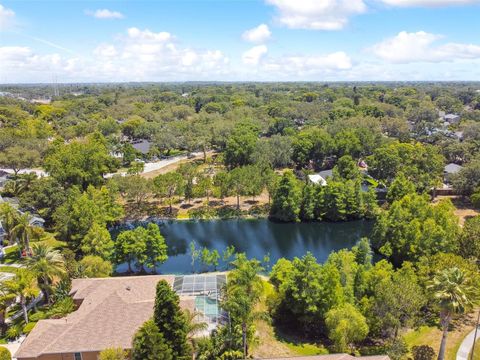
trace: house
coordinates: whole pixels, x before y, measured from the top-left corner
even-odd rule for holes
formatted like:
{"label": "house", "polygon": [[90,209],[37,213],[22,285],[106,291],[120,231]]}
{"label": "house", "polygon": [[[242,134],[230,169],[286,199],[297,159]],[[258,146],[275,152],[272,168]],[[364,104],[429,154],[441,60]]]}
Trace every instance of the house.
{"label": "house", "polygon": [[100,352],[107,348],[118,347],[126,350],[131,349],[132,340],[135,333],[142,324],[153,316],[156,288],[157,283],[161,280],[166,280],[179,295],[181,308],[203,313],[207,318],[209,326],[215,325],[219,319],[218,310],[218,298],[211,294],[218,294],[226,279],[226,275],[198,275],[184,276],[161,275],[82,279],[73,279],[71,294],[77,309],[62,319],[52,319],[40,320],[21,345],[15,356],[19,360],[97,360]]}
{"label": "house", "polygon": [[327,185],[327,179],[333,177],[333,169],[328,169],[330,170],[324,170],[319,172],[315,174],[308,175],[308,180],[312,183],[318,185],[319,183],[322,187]]}
{"label": "house", "polygon": [[447,164],[444,168],[444,179],[445,183],[449,183],[453,175],[458,173],[463,167],[454,163],[449,163],[451,164]]}
{"label": "house", "polygon": [[[25,212],[19,209],[19,202],[18,198],[14,197],[7,197],[3,198],[0,194],[0,204],[3,203],[9,203],[12,207],[16,209],[19,214],[24,214]],[[37,214],[31,214],[30,221],[29,220],[30,225],[40,227],[44,227],[45,220]]]}
{"label": "house", "polygon": [[460,122],[460,116],[455,114],[448,114],[444,116],[444,120],[450,124],[450,125],[457,124]]}
{"label": "house", "polygon": [[44,226],[45,220],[38,215],[34,214],[33,213],[29,221],[30,225],[39,227],[43,228]]}
{"label": "house", "polygon": [[3,242],[7,234],[4,228],[3,227],[1,220],[0,221],[0,248],[3,248]]}
{"label": "house", "polygon": [[318,174],[310,174],[312,175],[308,175],[308,178],[311,183],[317,185],[326,186],[327,184],[327,182],[323,177]]}
{"label": "house", "polygon": [[132,142],[132,147],[133,145],[134,149],[141,153],[145,155],[149,153],[151,146],[151,145],[150,141],[144,139],[142,140],[137,140]]}

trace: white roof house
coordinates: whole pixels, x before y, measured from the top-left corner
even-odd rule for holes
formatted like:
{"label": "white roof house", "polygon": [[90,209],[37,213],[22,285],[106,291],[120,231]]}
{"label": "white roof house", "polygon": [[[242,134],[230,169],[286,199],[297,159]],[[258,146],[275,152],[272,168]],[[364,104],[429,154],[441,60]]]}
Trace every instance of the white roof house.
{"label": "white roof house", "polygon": [[450,163],[444,167],[444,173],[447,174],[454,174],[459,172],[463,167],[454,163]]}
{"label": "white roof house", "polygon": [[326,186],[327,184],[327,182],[321,175],[317,174],[312,174],[307,176],[310,182],[317,185]]}
{"label": "white roof house", "polygon": [[460,120],[460,116],[458,115],[452,114],[448,114],[444,116],[444,120],[449,123],[452,124],[457,124]]}

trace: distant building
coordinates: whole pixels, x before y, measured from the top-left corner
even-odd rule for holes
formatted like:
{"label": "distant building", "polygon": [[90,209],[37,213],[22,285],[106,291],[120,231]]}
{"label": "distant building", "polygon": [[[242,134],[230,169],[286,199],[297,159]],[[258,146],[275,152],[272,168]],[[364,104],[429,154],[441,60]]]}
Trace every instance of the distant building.
{"label": "distant building", "polygon": [[46,105],[50,104],[52,100],[47,98],[43,99],[37,98],[39,99],[33,99],[29,101],[34,104]]}
{"label": "distant building", "polygon": [[459,165],[454,163],[449,163],[451,164],[447,164],[444,168],[444,179],[445,183],[449,183],[451,181],[451,177],[455,174],[457,174],[463,167]]}
{"label": "distant building", "polygon": [[132,142],[132,147],[133,145],[134,149],[145,155],[149,153],[151,146],[151,142],[148,140],[144,139],[142,140],[137,140]]}
{"label": "distant building", "polygon": [[455,114],[448,114],[444,116],[444,120],[450,124],[458,124],[460,121],[460,116]]}
{"label": "distant building", "polygon": [[327,184],[327,182],[323,177],[318,174],[310,174],[312,175],[308,175],[308,178],[311,183],[317,185],[326,186]]}
{"label": "distant building", "polygon": [[329,170],[324,170],[319,172],[315,174],[308,175],[308,178],[310,182],[317,185],[326,186],[327,184],[327,179],[333,177],[333,170],[331,169]]}

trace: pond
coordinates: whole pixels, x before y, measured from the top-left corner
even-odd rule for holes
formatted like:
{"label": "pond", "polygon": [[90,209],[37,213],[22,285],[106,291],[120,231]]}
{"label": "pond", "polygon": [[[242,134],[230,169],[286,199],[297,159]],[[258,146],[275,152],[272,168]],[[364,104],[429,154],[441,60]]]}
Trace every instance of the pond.
{"label": "pond", "polygon": [[[259,220],[216,220],[194,221],[157,221],[168,246],[169,252],[169,259],[158,268],[159,272],[166,274],[186,274],[192,272],[190,246],[191,241],[195,241],[197,249],[205,247],[210,250],[217,249],[221,255],[228,245],[234,245],[237,252],[244,252],[250,258],[255,258],[262,260],[267,253],[270,257],[270,265],[274,264],[281,257],[292,259],[296,257],[301,257],[309,251],[316,257],[319,262],[324,262],[332,251],[353,247],[361,237],[369,236],[374,222],[360,221],[333,223],[322,222],[312,223],[277,223],[264,219]],[[195,266],[195,271],[213,270],[213,268],[206,269],[197,259]],[[118,266],[118,271],[126,271],[126,266]],[[224,265],[220,259],[219,270],[224,269]]]}

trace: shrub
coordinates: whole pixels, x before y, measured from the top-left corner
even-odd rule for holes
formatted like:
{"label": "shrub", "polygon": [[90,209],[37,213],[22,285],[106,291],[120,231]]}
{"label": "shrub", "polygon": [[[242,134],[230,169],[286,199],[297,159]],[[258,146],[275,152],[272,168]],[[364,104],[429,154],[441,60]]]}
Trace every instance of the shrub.
{"label": "shrub", "polygon": [[4,347],[0,347],[0,360],[11,360],[11,355],[10,351],[6,348]]}
{"label": "shrub", "polygon": [[423,345],[419,346],[415,346],[412,348],[412,352],[414,360],[433,360],[436,356],[435,350],[431,347],[427,345]]}
{"label": "shrub", "polygon": [[23,327],[23,332],[24,334],[28,334],[32,331],[36,324],[36,322],[30,322]]}
{"label": "shrub", "polygon": [[128,357],[127,353],[122,349],[120,348],[110,348],[104,350],[100,352],[99,356],[99,360],[126,360]]}
{"label": "shrub", "polygon": [[47,318],[47,314],[43,311],[37,311],[37,312],[31,315],[30,314],[29,320],[33,322],[36,322],[40,320],[45,319]]}
{"label": "shrub", "polygon": [[59,318],[63,317],[67,315],[75,310],[75,306],[73,300],[69,297],[64,299],[63,299],[54,304],[52,308],[47,312],[47,317],[50,318]]}
{"label": "shrub", "polygon": [[402,338],[398,338],[400,339],[395,339],[388,343],[386,347],[386,354],[393,360],[399,360],[403,359],[408,352],[408,347],[404,339]]}
{"label": "shrub", "polygon": [[10,340],[14,340],[18,338],[21,334],[22,333],[22,329],[20,324],[15,324],[17,325],[13,325],[7,329],[6,333],[6,337]]}

